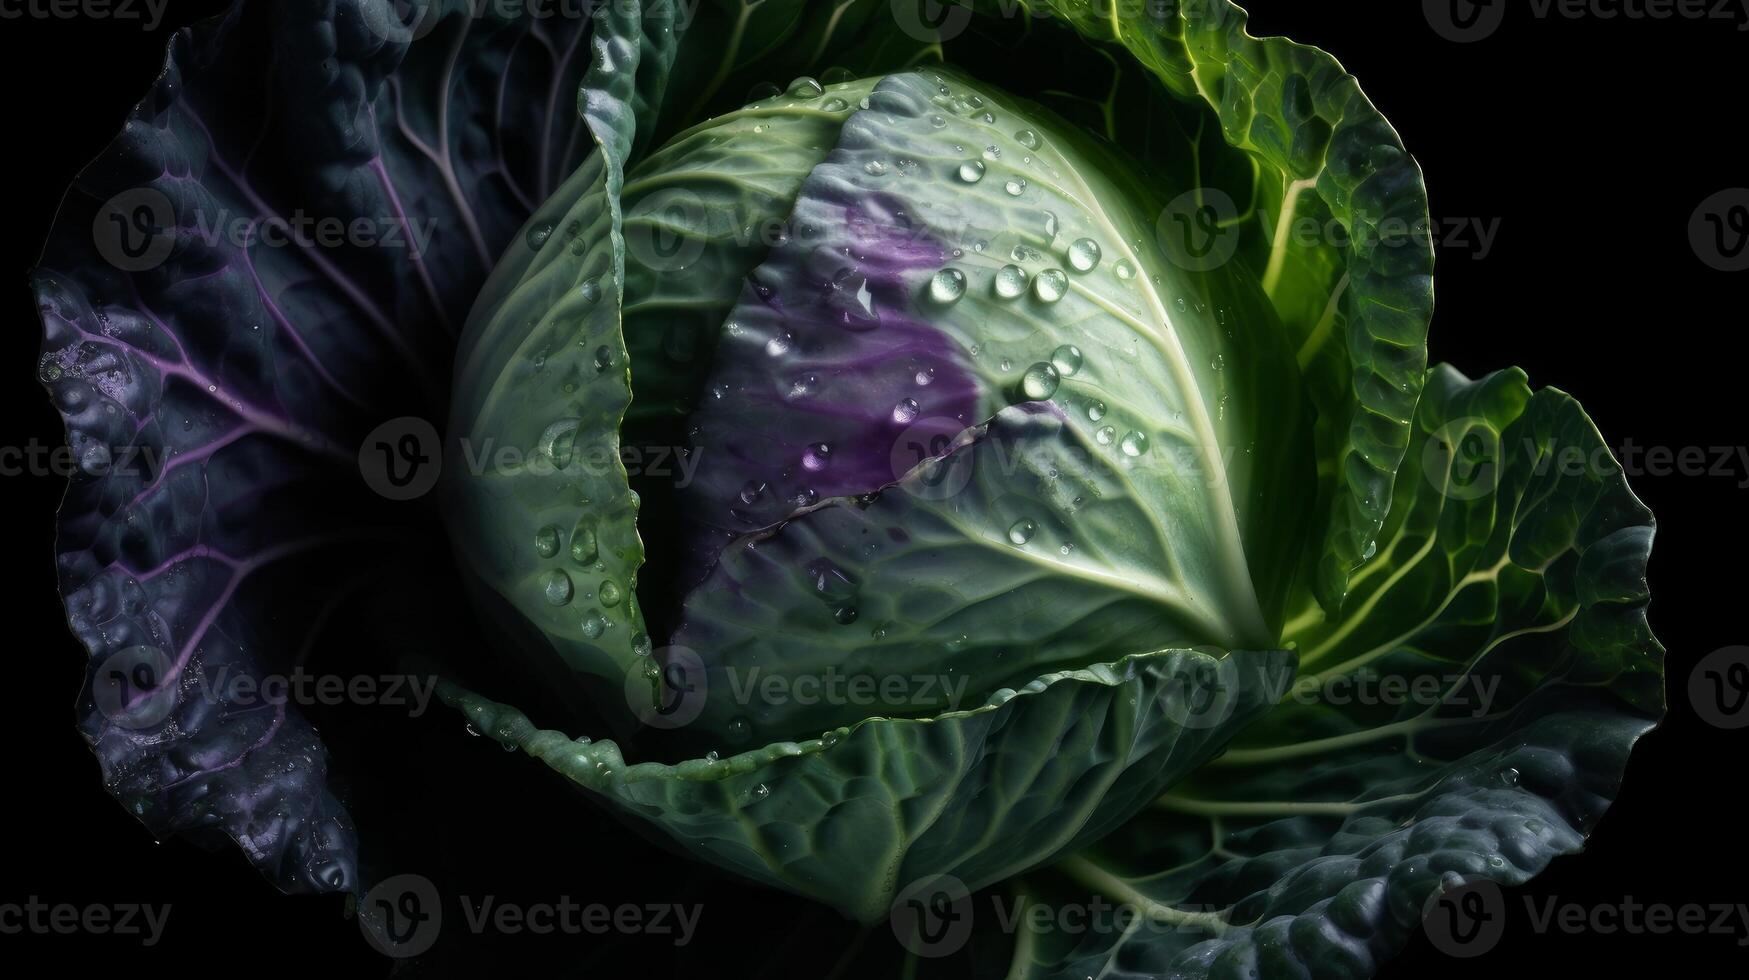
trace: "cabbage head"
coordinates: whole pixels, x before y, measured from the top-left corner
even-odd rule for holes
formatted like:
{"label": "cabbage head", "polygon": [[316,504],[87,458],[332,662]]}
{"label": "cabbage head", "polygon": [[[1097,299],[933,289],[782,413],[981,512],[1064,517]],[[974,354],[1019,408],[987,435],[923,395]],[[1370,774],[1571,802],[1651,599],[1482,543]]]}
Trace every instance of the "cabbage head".
{"label": "cabbage head", "polygon": [[[152,442],[170,462],[141,477],[87,467],[62,514],[62,589],[92,665],[82,719],[114,791],[158,833],[222,832],[287,890],[367,891],[353,820],[328,782],[327,748],[298,708],[233,724],[213,697],[180,697],[149,725],[104,709],[109,658],[150,645],[176,691],[217,669],[268,674],[301,656],[278,630],[329,609],[354,575],[459,632],[430,631],[407,656],[476,732],[529,755],[673,850],[868,923],[889,920],[911,959],[950,957],[958,976],[1365,976],[1401,945],[1429,902],[1476,879],[1518,884],[1581,844],[1617,789],[1630,747],[1663,713],[1661,650],[1644,620],[1653,521],[1575,400],[1508,370],[1475,380],[1426,360],[1434,272],[1426,190],[1416,162],[1352,77],[1321,50],[1247,33],[1245,12],[1225,1],[614,0],[568,20],[484,5],[343,0],[325,6],[248,4],[178,40],[160,87],[77,190],[37,277],[48,333],[43,373],[79,447]],[[431,239],[410,258],[359,249],[265,249],[193,234],[198,213],[430,217]],[[1151,926],[1106,932],[954,932],[953,906],[1004,888],[1061,906],[1103,899],[1145,912]],[[140,194],[177,233],[154,266],[97,261],[90,231],[126,192]],[[382,499],[358,481],[361,453],[443,461],[422,505]],[[237,105],[263,37],[275,39],[277,119]],[[251,589],[248,575],[346,541],[273,589]],[[395,416],[428,420],[429,441],[376,438]],[[404,648],[411,638],[378,617],[358,640]],[[404,557],[381,582],[358,554]]]}

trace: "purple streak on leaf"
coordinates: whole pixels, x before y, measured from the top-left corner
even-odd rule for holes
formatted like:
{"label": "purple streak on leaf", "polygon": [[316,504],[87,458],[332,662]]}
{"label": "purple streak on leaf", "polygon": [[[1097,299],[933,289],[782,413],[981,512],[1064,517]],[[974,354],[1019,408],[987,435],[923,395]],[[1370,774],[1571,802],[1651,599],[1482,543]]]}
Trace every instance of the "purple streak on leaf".
{"label": "purple streak on leaf", "polygon": [[694,482],[682,491],[682,513],[694,525],[684,587],[699,580],[728,539],[770,525],[817,500],[861,494],[892,483],[962,430],[979,423],[985,394],[956,342],[929,323],[921,294],[930,276],[948,260],[948,250],[908,222],[898,201],[881,195],[867,195],[827,161],[805,183],[791,224],[798,232],[754,272],[725,328],[699,410],[693,419],[698,468]]}

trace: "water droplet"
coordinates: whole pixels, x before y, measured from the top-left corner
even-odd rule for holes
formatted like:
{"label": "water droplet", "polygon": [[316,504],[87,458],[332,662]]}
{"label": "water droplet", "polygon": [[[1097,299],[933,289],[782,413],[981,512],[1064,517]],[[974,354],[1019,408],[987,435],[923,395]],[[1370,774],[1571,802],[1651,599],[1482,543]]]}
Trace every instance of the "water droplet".
{"label": "water droplet", "polygon": [[1022,519],[1012,524],[1008,531],[1008,538],[1013,545],[1020,546],[1027,544],[1032,538],[1036,532],[1037,526],[1035,522],[1029,519]]}
{"label": "water droplet", "polygon": [[1010,264],[1002,267],[995,276],[994,287],[996,294],[1003,299],[1015,299],[1023,295],[1027,288],[1029,277],[1025,270],[1016,265]]}
{"label": "water droplet", "polygon": [[1056,348],[1052,355],[1052,364],[1061,376],[1068,377],[1075,375],[1081,368],[1084,362],[1084,357],[1079,348],[1073,345],[1066,344]]}
{"label": "water droplet", "polygon": [[617,583],[609,579],[602,582],[598,591],[599,598],[603,605],[611,608],[619,603],[622,597],[622,593]]}
{"label": "water droplet", "polygon": [[945,117],[938,114],[934,114],[929,117],[930,125],[934,128],[938,129],[947,127],[947,121]]}
{"label": "water droplet", "polygon": [[903,399],[895,405],[892,411],[892,417],[895,422],[901,424],[909,424],[917,419],[919,412],[919,404],[913,399],[908,397]]}
{"label": "water droplet", "polygon": [[553,232],[553,227],[550,223],[530,228],[525,235],[526,244],[530,248],[538,251],[547,243]]}
{"label": "water droplet", "polygon": [[1104,418],[1107,412],[1107,407],[1104,402],[1096,400],[1090,403],[1087,408],[1087,412],[1088,416],[1091,421],[1097,422]]}
{"label": "water droplet", "polygon": [[1015,134],[1015,139],[1025,147],[1032,150],[1037,150],[1042,146],[1042,141],[1037,133],[1029,129],[1023,129]]}
{"label": "water droplet", "polygon": [[1114,267],[1114,271],[1120,280],[1128,281],[1134,278],[1136,273],[1135,267],[1126,259],[1120,259]]}
{"label": "water droplet", "polygon": [[842,736],[841,732],[835,730],[824,732],[820,737],[823,747],[830,748],[838,744],[841,740]]}
{"label": "water droplet", "polygon": [[802,459],[802,464],[805,469],[815,472],[823,470],[829,465],[832,451],[831,447],[825,443],[819,443],[810,446],[805,450]]}
{"label": "water droplet", "polygon": [[841,112],[848,109],[849,105],[845,100],[838,98],[832,98],[825,101],[822,105],[823,110],[829,112]]}
{"label": "water droplet", "polygon": [[749,91],[747,98],[749,104],[765,101],[780,95],[781,91],[775,83],[767,81],[755,84]]}
{"label": "water droplet", "polygon": [[956,303],[964,294],[966,289],[966,275],[957,268],[949,267],[941,270],[932,277],[929,288],[930,297],[936,302],[944,305]]}
{"label": "water droplet", "polygon": [[1110,426],[1103,426],[1095,432],[1096,441],[1101,445],[1110,445],[1115,440],[1116,436],[1115,429]]}
{"label": "water droplet", "polygon": [[1140,431],[1130,431],[1122,438],[1121,449],[1126,456],[1138,457],[1146,453],[1149,447],[1148,437]]}
{"label": "water droplet", "polygon": [[1057,391],[1060,379],[1058,370],[1050,364],[1039,361],[1026,370],[1022,380],[1022,391],[1029,400],[1039,401],[1048,399]]}
{"label": "water droplet", "polygon": [[762,481],[747,481],[741,490],[739,496],[744,504],[752,504],[763,498],[768,488],[768,484]]}
{"label": "water droplet", "polygon": [[834,620],[840,625],[849,625],[855,622],[859,614],[857,609],[853,606],[846,605],[838,608],[834,612]]}
{"label": "water droplet", "polygon": [[1017,197],[1024,193],[1028,183],[1023,179],[1015,178],[1011,178],[1004,182],[1004,189],[1007,194],[1011,196]]}
{"label": "water droplet", "polygon": [[1045,211],[1044,214],[1045,221],[1044,226],[1044,232],[1049,238],[1053,239],[1059,234],[1060,226],[1058,217],[1052,211]]}
{"label": "water droplet", "polygon": [[765,350],[768,355],[774,357],[779,357],[788,353],[794,342],[794,336],[785,330],[775,335],[768,340],[765,346]]}
{"label": "water droplet", "polygon": [[546,600],[552,605],[561,606],[570,602],[573,596],[573,584],[568,574],[562,570],[556,569],[547,573],[543,580],[543,590]]}
{"label": "water droplet", "polygon": [[935,376],[935,369],[926,367],[918,370],[914,377],[915,383],[919,386],[928,386],[933,383]]}
{"label": "water droplet", "polygon": [[598,612],[592,611],[583,620],[580,628],[585,637],[592,640],[597,639],[603,635],[607,627],[606,621]]}
{"label": "water droplet", "polygon": [[999,160],[1002,154],[1001,147],[994,145],[989,145],[984,148],[983,153],[984,160],[992,161]]}
{"label": "water droplet", "polygon": [[1069,556],[1074,550],[1074,546],[1072,542],[1064,542],[1059,548],[1059,553],[1064,556]]}
{"label": "water droplet", "polygon": [[1062,299],[1068,289],[1068,280],[1066,274],[1060,269],[1052,268],[1040,272],[1033,280],[1033,291],[1036,298],[1044,303],[1055,303]]}
{"label": "water droplet", "polygon": [[589,565],[595,563],[598,558],[598,545],[594,529],[580,521],[574,528],[571,535],[570,550],[571,558],[580,565]]}
{"label": "water droplet", "polygon": [[885,175],[888,171],[887,165],[883,161],[877,160],[872,160],[865,164],[864,169],[866,173],[872,176],[880,176]]}
{"label": "water droplet", "polygon": [[1511,787],[1517,786],[1520,778],[1520,772],[1514,767],[1505,767],[1498,774],[1500,781],[1504,786]]}
{"label": "water droplet", "polygon": [[986,171],[985,163],[978,160],[970,160],[961,164],[958,170],[959,179],[967,183],[976,183],[982,180]]}
{"label": "water droplet", "polygon": [[817,98],[824,94],[823,86],[814,78],[807,76],[801,76],[792,81],[787,91],[788,96],[799,99],[812,99]]}
{"label": "water droplet", "polygon": [[789,391],[789,398],[802,398],[812,394],[818,383],[818,376],[810,374],[798,377],[792,381]]}
{"label": "water droplet", "polygon": [[1091,239],[1083,238],[1075,241],[1068,249],[1067,256],[1069,263],[1076,271],[1084,273],[1089,272],[1097,266],[1101,257],[1101,250],[1099,245]]}
{"label": "water droplet", "polygon": [[1210,365],[1211,370],[1217,372],[1221,371],[1224,366],[1224,356],[1218,353],[1211,358]]}
{"label": "water droplet", "polygon": [[1004,372],[1012,370],[1013,364],[1012,360],[1004,356],[999,362],[999,369]]}
{"label": "water droplet", "polygon": [[769,787],[764,783],[760,783],[751,790],[749,794],[749,803],[762,801],[768,797],[770,793]]}
{"label": "water droplet", "polygon": [[558,553],[560,542],[560,533],[557,527],[549,525],[538,530],[535,537],[535,548],[538,555],[543,558],[552,558]]}
{"label": "water droplet", "polygon": [[614,366],[615,357],[612,349],[606,345],[600,345],[595,352],[594,360],[598,373],[604,373]]}
{"label": "water droplet", "polygon": [[704,757],[704,762],[708,764],[714,764],[719,761],[719,753],[715,750],[709,750]]}

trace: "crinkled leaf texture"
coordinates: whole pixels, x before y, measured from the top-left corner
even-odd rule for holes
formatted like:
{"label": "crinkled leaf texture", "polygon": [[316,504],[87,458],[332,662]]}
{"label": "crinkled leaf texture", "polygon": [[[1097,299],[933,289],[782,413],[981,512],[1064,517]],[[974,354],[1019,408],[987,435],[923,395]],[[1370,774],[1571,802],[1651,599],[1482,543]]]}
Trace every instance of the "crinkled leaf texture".
{"label": "crinkled leaf texture", "polygon": [[[1022,936],[1022,975],[1038,977],[1365,977],[1417,928],[1432,892],[1475,878],[1522,884],[1560,854],[1576,852],[1618,791],[1630,749],[1663,713],[1662,649],[1647,626],[1646,568],[1654,524],[1579,406],[1561,391],[1530,391],[1521,372],[1505,371],[1474,382],[1443,366],[1430,373],[1377,563],[1354,580],[1354,602],[1346,618],[1295,632],[1302,663],[1294,694],[1238,737],[1224,756],[1163,796],[1131,824],[1060,866],[1073,885],[1052,881],[1040,901],[1085,902],[1093,892],[1162,914],[1126,934]],[[1381,691],[1391,681],[1439,694],[1431,698],[1355,698],[1348,706],[1314,692]],[[1172,909],[1194,909],[1219,919],[1190,921]]]}
{"label": "crinkled leaf texture", "polygon": [[615,742],[574,741],[564,733],[539,729],[518,711],[446,685],[442,695],[467,713],[472,727],[533,755],[579,784],[660,827],[682,848],[752,879],[820,900],[865,923],[886,917],[900,891],[919,878],[950,873],[975,888],[1002,881],[1118,827],[1160,791],[1213,757],[1228,738],[1266,710],[1294,676],[1291,653],[1169,650],[1042,676],[1023,688],[999,690],[980,706],[924,719],[871,718],[801,742],[780,742],[730,757],[627,765]]}
{"label": "crinkled leaf texture", "polygon": [[[420,628],[392,611],[431,602],[408,569],[444,567],[443,548],[409,516],[420,508],[382,499],[360,479],[359,446],[377,425],[405,415],[440,421],[459,319],[519,225],[580,163],[590,140],[576,113],[576,89],[588,64],[583,21],[462,16],[458,4],[418,9],[428,19],[406,24],[387,0],[285,3],[250,0],[173,38],[163,74],[111,144],[68,193],[34,279],[46,332],[40,375],[63,416],[80,464],[60,512],[56,559],[70,624],[90,658],[78,715],[112,792],[157,835],[231,836],[264,874],[287,890],[348,891],[360,885],[356,834],[331,782],[327,751],[301,708],[236,694],[336,649],[360,656],[380,640],[402,648]],[[117,672],[157,691],[135,712],[116,710]],[[362,221],[374,241],[333,233]]]}

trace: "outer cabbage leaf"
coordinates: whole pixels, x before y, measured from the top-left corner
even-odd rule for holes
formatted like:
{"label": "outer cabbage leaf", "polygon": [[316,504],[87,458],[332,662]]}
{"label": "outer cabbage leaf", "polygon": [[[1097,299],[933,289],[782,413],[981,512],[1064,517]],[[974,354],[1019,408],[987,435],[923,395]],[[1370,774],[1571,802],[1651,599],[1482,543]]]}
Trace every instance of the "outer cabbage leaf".
{"label": "outer cabbage leaf", "polygon": [[[1350,617],[1298,633],[1301,667],[1294,694],[1236,739],[1227,754],[1166,793],[1130,825],[1059,866],[1077,887],[1050,882],[1040,900],[1085,902],[1093,892],[1158,913],[1128,933],[1079,936],[1022,934],[1014,976],[1368,976],[1418,927],[1429,895],[1476,878],[1522,884],[1558,855],[1577,851],[1618,791],[1630,748],[1663,713],[1662,649],[1647,627],[1645,571],[1654,525],[1578,404],[1558,390],[1530,391],[1521,372],[1507,371],[1474,382],[1442,367],[1430,373],[1378,562],[1356,578]],[[1360,698],[1345,706],[1312,693],[1368,681],[1375,692],[1389,679],[1435,697]]]}
{"label": "outer cabbage leaf", "polygon": [[[70,625],[90,658],[78,717],[112,792],[158,836],[232,837],[261,872],[287,890],[339,891],[359,887],[357,836],[332,783],[327,752],[302,708],[236,694],[310,664],[311,651],[368,652],[382,610],[405,608],[405,567],[440,567],[445,558],[413,505],[390,503],[360,481],[359,450],[370,430],[394,417],[438,418],[454,326],[518,224],[580,160],[574,93],[584,68],[581,21],[460,16],[454,4],[423,25],[397,20],[388,0],[345,0],[328,4],[244,3],[173,38],[164,71],[113,144],[81,174],[63,204],[34,280],[47,333],[40,370],[82,463],[60,511],[56,558]],[[315,240],[318,220],[333,228],[363,222],[380,242]],[[346,646],[317,642],[336,620],[361,624]]]}
{"label": "outer cabbage leaf", "polygon": [[587,789],[660,828],[686,851],[752,879],[822,901],[865,923],[885,918],[902,888],[922,876],[952,874],[976,888],[1005,879],[1117,827],[1159,791],[1213,756],[1230,736],[1262,712],[1293,677],[1292,656],[1284,651],[1266,653],[1168,650],[1041,676],[1020,689],[1000,689],[979,706],[923,719],[870,718],[800,742],[779,742],[733,756],[697,758],[674,766],[650,762],[628,765],[614,741],[594,742],[539,728],[518,711],[447,684],[439,692],[468,715],[471,726],[511,748],[521,748]]}
{"label": "outer cabbage leaf", "polygon": [[[461,566],[507,634],[556,651],[565,671],[534,657],[549,676],[573,682],[623,671],[649,650],[634,586],[644,551],[636,529],[638,506],[621,456],[619,428],[631,399],[630,367],[621,327],[626,267],[622,198],[626,162],[639,138],[638,118],[658,103],[677,44],[670,3],[609,5],[599,9],[590,42],[594,55],[578,104],[597,149],[554,197],[537,210],[482,292],[458,347],[448,446],[466,465],[445,470],[450,529]],[[599,591],[622,590],[626,610],[619,622],[588,617],[578,610]]]}
{"label": "outer cabbage leaf", "polygon": [[[1433,307],[1433,257],[1426,191],[1420,170],[1393,129],[1334,58],[1322,51],[1278,37],[1255,38],[1246,33],[1248,14],[1227,0],[1187,0],[1158,4],[1093,4],[1071,0],[1026,0],[1029,9],[1065,21],[1091,39],[1116,41],[1175,95],[1204,102],[1215,111],[1224,140],[1249,155],[1253,167],[1197,167],[1189,196],[1167,203],[1161,234],[1183,238],[1179,261],[1239,256],[1250,262],[1293,339],[1309,393],[1320,415],[1317,431],[1322,547],[1311,555],[1305,586],[1331,615],[1341,608],[1350,573],[1373,556],[1398,466],[1403,458],[1426,363],[1426,334]],[[1111,136],[1142,146],[1153,133],[1122,133],[1126,122],[1105,106]],[[1113,67],[1112,92],[1118,92],[1124,68]]]}

